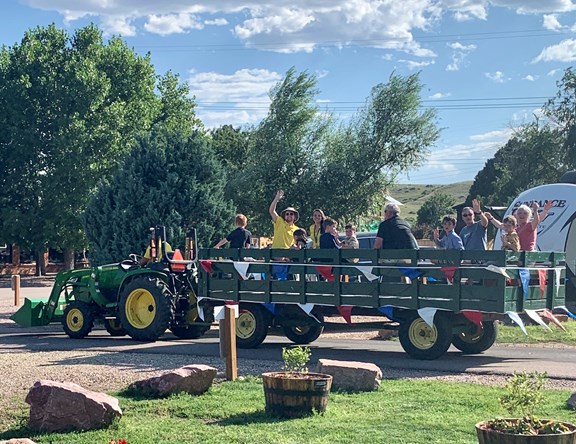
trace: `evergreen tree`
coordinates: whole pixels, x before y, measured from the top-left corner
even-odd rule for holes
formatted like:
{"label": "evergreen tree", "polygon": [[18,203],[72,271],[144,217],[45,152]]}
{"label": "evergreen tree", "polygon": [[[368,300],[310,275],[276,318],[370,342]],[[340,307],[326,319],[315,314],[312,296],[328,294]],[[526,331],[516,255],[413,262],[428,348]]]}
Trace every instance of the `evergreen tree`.
{"label": "evergreen tree", "polygon": [[93,264],[99,264],[119,261],[133,253],[142,254],[149,241],[149,228],[163,224],[167,229],[167,239],[174,248],[182,247],[186,228],[197,227],[199,245],[207,247],[226,234],[233,224],[234,209],[231,202],[224,198],[225,175],[205,136],[195,132],[191,137],[159,127],[149,136],[141,138],[110,181],[105,182],[91,199],[86,210],[85,221],[86,232],[90,243],[90,259]]}

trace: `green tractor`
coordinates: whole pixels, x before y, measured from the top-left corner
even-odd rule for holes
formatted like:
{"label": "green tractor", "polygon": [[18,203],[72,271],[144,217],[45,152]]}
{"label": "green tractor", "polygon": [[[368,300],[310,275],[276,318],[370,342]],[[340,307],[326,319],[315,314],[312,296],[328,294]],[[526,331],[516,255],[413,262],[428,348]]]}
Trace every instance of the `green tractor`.
{"label": "green tractor", "polygon": [[173,252],[166,240],[164,227],[151,228],[152,233],[151,242],[146,254],[148,262],[136,254],[117,264],[105,265],[83,270],[65,271],[58,273],[48,301],[26,299],[24,304],[10,319],[23,326],[38,326],[60,321],[67,335],[73,338],[82,338],[89,334],[98,320],[112,336],[128,335],[137,340],[146,341],[155,341],[169,329],[178,337],[184,339],[197,339],[209,330],[213,319],[213,307],[207,305],[203,307],[204,319],[200,318],[197,298],[198,280],[196,261],[196,230],[190,230],[186,239],[185,260],[179,249]]}

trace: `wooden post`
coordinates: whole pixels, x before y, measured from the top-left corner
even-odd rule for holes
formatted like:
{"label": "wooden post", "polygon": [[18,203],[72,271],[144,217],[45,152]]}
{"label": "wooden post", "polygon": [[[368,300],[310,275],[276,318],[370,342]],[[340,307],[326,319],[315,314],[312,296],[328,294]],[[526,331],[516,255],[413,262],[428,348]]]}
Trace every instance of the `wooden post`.
{"label": "wooden post", "polygon": [[236,319],[234,306],[225,305],[225,317],[224,321],[225,337],[226,367],[226,376],[227,380],[236,380],[238,376],[236,346]]}
{"label": "wooden post", "polygon": [[14,292],[14,306],[19,306],[20,304],[20,275],[12,275],[11,279],[12,289]]}

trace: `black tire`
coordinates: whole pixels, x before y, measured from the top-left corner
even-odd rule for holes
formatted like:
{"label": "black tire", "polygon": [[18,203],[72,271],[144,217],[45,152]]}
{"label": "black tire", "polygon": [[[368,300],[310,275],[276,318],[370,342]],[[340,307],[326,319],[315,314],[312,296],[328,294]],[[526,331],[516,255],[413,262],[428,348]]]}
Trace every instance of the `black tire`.
{"label": "black tire", "polygon": [[405,352],[415,359],[428,360],[436,359],[446,353],[450,346],[452,341],[452,331],[451,320],[449,316],[442,312],[438,311],[434,318],[433,327],[430,327],[417,313],[409,314],[400,322],[399,331],[399,340]]}
{"label": "black tire", "polygon": [[284,335],[295,344],[308,344],[313,342],[320,337],[324,329],[323,323],[324,319],[322,315],[313,313],[314,317],[316,317],[321,324],[304,324],[301,326],[283,326]]}
{"label": "black tire", "polygon": [[257,305],[251,304],[241,304],[239,308],[239,316],[236,320],[236,343],[238,348],[248,349],[257,347],[264,341],[268,333],[269,323],[268,318],[264,312],[265,309]]}
{"label": "black tire", "polygon": [[[188,299],[184,307],[175,309],[179,315],[179,310],[184,312],[184,318],[188,325],[173,325],[170,329],[174,335],[181,339],[197,339],[203,336],[211,327],[210,323],[214,322],[214,312],[213,307],[204,309],[204,320],[202,321],[199,317],[198,313],[197,298],[194,292],[190,292]],[[208,325],[197,325],[196,322],[208,323]]]}
{"label": "black tire", "polygon": [[498,329],[496,321],[483,321],[481,327],[475,324],[471,323],[466,330],[453,335],[452,344],[461,351],[466,354],[479,354],[489,349],[496,341]]}
{"label": "black tire", "polygon": [[81,339],[88,335],[92,330],[94,326],[95,314],[93,308],[87,303],[80,301],[73,301],[68,304],[63,314],[63,318],[62,322],[64,331],[70,338]]}
{"label": "black tire", "polygon": [[105,319],[104,322],[104,326],[107,332],[112,336],[118,337],[127,335],[126,331],[123,327],[119,319]]}
{"label": "black tire", "polygon": [[173,314],[172,310],[171,295],[166,284],[160,279],[143,276],[134,279],[121,292],[119,316],[121,323],[128,335],[137,340],[144,341],[154,341],[164,334],[170,324]]}

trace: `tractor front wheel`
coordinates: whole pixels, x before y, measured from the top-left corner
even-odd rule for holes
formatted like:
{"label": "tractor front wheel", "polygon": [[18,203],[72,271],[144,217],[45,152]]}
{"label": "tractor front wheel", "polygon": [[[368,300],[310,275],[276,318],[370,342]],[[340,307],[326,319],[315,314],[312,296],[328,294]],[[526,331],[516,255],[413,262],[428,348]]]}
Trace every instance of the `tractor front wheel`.
{"label": "tractor front wheel", "polygon": [[171,294],[165,283],[161,279],[148,277],[139,277],[130,282],[122,291],[120,299],[120,322],[128,334],[134,339],[144,341],[154,341],[164,334],[170,324],[172,316]]}
{"label": "tractor front wheel", "polygon": [[93,329],[95,317],[95,313],[90,305],[81,301],[71,301],[64,311],[63,324],[63,328],[65,332],[70,338],[81,339],[88,335]]}
{"label": "tractor front wheel", "polygon": [[452,339],[452,327],[450,317],[441,312],[437,312],[434,318],[433,325],[429,325],[416,313],[412,313],[406,316],[406,318],[400,322],[399,331],[399,340],[404,350],[411,356],[416,359],[429,360],[437,359],[441,356],[449,349]]}

